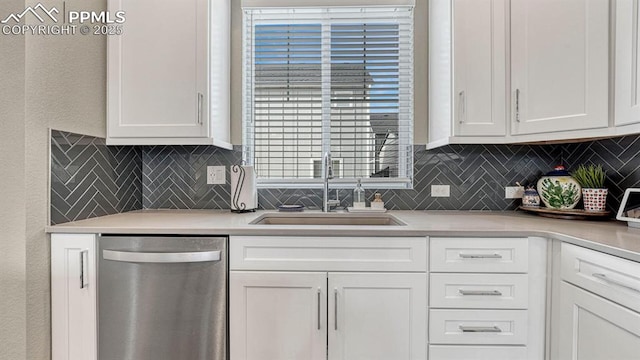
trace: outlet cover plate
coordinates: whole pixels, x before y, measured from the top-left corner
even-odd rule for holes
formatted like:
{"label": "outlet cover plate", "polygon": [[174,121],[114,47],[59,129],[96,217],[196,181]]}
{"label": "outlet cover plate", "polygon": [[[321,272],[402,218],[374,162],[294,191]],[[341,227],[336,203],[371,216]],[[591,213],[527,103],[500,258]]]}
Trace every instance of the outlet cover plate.
{"label": "outlet cover plate", "polygon": [[211,184],[218,185],[226,183],[226,173],[225,166],[207,166],[207,184]]}
{"label": "outlet cover plate", "polygon": [[431,185],[431,197],[450,197],[450,185]]}
{"label": "outlet cover plate", "polygon": [[505,199],[519,199],[523,197],[524,193],[524,187],[522,186],[509,186],[505,187]]}

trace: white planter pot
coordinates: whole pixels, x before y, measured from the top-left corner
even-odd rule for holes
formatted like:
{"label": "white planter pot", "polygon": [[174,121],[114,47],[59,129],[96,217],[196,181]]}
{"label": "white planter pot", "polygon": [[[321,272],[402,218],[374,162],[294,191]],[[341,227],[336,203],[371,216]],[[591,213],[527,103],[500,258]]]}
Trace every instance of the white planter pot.
{"label": "white planter pot", "polygon": [[606,200],[608,192],[608,189],[594,188],[583,188],[582,191],[584,206],[585,211],[601,212],[606,210]]}

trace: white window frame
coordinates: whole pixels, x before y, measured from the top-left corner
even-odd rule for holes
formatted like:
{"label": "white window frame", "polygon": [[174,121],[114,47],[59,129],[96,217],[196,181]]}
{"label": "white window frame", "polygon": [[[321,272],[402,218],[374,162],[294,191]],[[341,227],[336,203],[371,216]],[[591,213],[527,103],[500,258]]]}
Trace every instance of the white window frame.
{"label": "white window frame", "polygon": [[[412,60],[409,70],[412,75],[408,82],[411,89],[410,100],[411,104],[410,121],[410,131],[399,132],[399,140],[401,144],[398,149],[399,158],[411,159],[408,161],[398,161],[399,173],[407,176],[400,178],[361,178],[363,188],[380,189],[413,189],[413,127],[414,123],[413,102],[414,72]],[[253,98],[247,94],[247,81],[255,77],[253,66],[248,67],[246,48],[244,41],[248,39],[247,26],[243,23],[243,97],[242,103],[243,157],[243,161],[253,165],[253,155],[255,150],[253,134],[253,130],[251,126],[253,114]],[[257,188],[319,188],[323,186],[322,179],[311,179],[289,178],[275,179],[257,178]],[[322,154],[330,150],[331,124],[330,117],[331,106],[330,95],[331,91],[329,85],[323,85],[323,101],[323,125]],[[354,178],[331,179],[330,188],[350,188],[355,186],[358,179]],[[339,15],[342,10],[351,9],[347,6],[322,9],[320,6],[316,8],[301,8],[288,10],[305,12],[314,11],[336,11]],[[319,18],[304,20],[295,19],[296,24],[308,23],[313,24],[322,24],[323,28],[331,25],[332,20]],[[267,21],[259,21],[251,24],[251,39],[255,39],[255,25],[270,23]],[[267,7],[259,9],[265,13],[274,12],[281,14],[283,10],[275,10]],[[330,62],[323,61],[323,71],[332,71]],[[328,57],[326,49],[327,45],[323,38],[323,58]],[[394,22],[393,17],[379,17],[386,22]],[[247,11],[252,8],[242,7]],[[278,22],[283,21],[280,17]],[[253,65],[255,60],[251,59]]]}

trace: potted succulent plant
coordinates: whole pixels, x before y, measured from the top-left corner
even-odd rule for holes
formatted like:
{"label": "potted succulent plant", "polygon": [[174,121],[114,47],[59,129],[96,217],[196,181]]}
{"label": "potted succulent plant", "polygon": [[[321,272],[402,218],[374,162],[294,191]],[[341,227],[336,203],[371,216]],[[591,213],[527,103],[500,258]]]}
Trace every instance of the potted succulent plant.
{"label": "potted succulent plant", "polygon": [[606,172],[601,165],[595,165],[591,164],[587,165],[582,164],[575,170],[571,174],[574,178],[581,186],[585,211],[601,212],[606,210],[606,201],[608,190],[605,186]]}

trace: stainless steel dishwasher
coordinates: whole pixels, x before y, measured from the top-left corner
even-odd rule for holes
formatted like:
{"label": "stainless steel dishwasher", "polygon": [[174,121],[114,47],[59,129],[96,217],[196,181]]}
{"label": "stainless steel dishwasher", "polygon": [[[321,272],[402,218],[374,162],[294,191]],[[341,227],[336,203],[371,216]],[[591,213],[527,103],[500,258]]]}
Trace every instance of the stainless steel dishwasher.
{"label": "stainless steel dishwasher", "polygon": [[98,283],[98,360],[224,360],[228,358],[227,345],[227,293],[228,289],[227,264],[227,237],[123,236],[101,236],[99,240]]}

